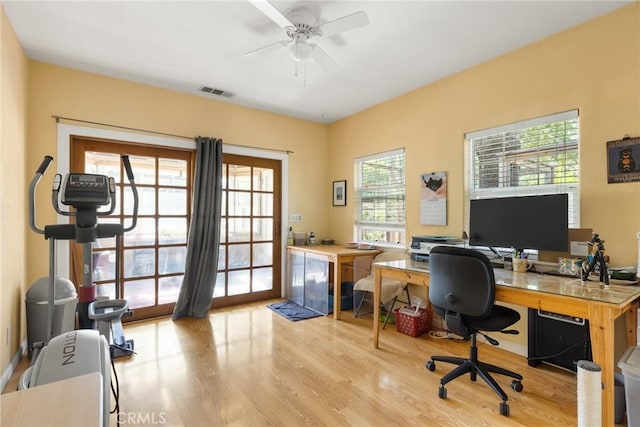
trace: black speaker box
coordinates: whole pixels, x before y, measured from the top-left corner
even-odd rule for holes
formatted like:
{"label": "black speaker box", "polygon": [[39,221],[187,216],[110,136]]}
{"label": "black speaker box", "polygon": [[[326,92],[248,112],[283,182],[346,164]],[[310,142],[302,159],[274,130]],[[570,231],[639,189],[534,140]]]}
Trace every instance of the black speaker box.
{"label": "black speaker box", "polygon": [[543,362],[577,372],[576,361],[583,360],[592,361],[592,356],[589,331],[589,324],[586,319],[578,318],[530,308],[528,312],[528,366],[537,366]]}

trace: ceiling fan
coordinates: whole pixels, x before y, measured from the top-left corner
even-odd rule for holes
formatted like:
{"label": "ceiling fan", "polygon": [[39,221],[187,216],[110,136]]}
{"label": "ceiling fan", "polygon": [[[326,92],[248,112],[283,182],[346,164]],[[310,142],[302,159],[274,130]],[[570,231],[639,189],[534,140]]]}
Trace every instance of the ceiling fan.
{"label": "ceiling fan", "polygon": [[283,14],[279,11],[267,0],[249,0],[254,6],[277,24],[284,29],[288,38],[251,51],[245,55],[249,55],[276,47],[288,47],[291,54],[295,61],[303,62],[310,58],[314,59],[325,71],[329,71],[337,65],[333,59],[321,48],[316,44],[309,41],[315,38],[332,35],[348,31],[368,25],[369,21],[368,15],[363,11],[356,12],[319,25],[317,17],[309,10],[304,8],[297,8]]}

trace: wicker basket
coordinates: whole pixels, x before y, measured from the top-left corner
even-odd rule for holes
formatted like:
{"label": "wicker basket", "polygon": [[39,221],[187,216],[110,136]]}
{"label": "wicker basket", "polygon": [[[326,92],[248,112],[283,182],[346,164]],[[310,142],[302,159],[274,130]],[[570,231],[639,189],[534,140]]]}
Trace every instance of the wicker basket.
{"label": "wicker basket", "polygon": [[420,308],[418,314],[409,314],[401,312],[402,308],[394,309],[394,314],[396,322],[397,331],[411,336],[416,337],[425,333],[431,329],[432,316],[430,310]]}

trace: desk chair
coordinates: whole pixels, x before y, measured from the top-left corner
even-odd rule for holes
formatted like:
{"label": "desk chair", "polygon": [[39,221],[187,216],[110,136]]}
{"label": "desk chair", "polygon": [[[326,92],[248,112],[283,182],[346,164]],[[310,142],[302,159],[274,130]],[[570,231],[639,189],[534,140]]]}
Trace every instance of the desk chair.
{"label": "desk chair", "polygon": [[454,333],[472,341],[469,358],[442,356],[432,356],[425,366],[431,371],[435,370],[435,360],[454,364],[459,366],[441,378],[438,396],[444,400],[447,396],[445,384],[469,372],[472,382],[478,374],[495,392],[501,398],[500,415],[509,416],[508,396],[489,373],[495,373],[515,378],[510,385],[517,392],[522,391],[522,376],[514,372],[478,360],[478,350],[476,344],[477,334],[481,334],[493,345],[499,345],[498,341],[480,331],[490,331],[513,334],[518,334],[517,330],[504,330],[521,319],[519,313],[512,309],[494,304],[495,298],[495,280],[493,268],[487,256],[475,250],[466,248],[439,246],[432,249],[429,256],[429,299],[435,311],[445,319],[448,328]]}
{"label": "desk chair", "polygon": [[[382,280],[381,305],[388,309],[383,325],[384,330],[393,312],[394,307],[400,296],[404,292],[407,298],[404,302],[410,305],[410,295],[407,283],[384,278]],[[372,271],[369,275],[357,281],[354,287],[354,291],[366,291],[354,312],[354,317],[358,317],[365,314],[370,314],[370,312],[365,313],[361,313],[362,306],[365,301],[369,303],[373,306],[373,300],[374,282]],[[402,260],[408,260],[409,256],[403,252],[383,252],[376,256],[373,262],[382,262]]]}

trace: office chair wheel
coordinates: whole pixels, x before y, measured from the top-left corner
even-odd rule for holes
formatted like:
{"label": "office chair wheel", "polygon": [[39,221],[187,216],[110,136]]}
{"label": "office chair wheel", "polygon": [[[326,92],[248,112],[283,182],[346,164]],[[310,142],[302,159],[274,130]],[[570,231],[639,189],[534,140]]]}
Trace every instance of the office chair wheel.
{"label": "office chair wheel", "polygon": [[429,371],[434,372],[436,368],[435,363],[432,361],[428,361],[425,366]]}
{"label": "office chair wheel", "polygon": [[510,415],[509,406],[507,402],[505,401],[504,401],[500,403],[500,414],[507,417]]}
{"label": "office chair wheel", "polygon": [[439,398],[444,399],[448,398],[447,397],[447,391],[444,385],[442,385],[439,387],[438,394]]}
{"label": "office chair wheel", "polygon": [[523,388],[521,381],[517,380],[513,380],[511,383],[511,388],[517,392],[522,392]]}

